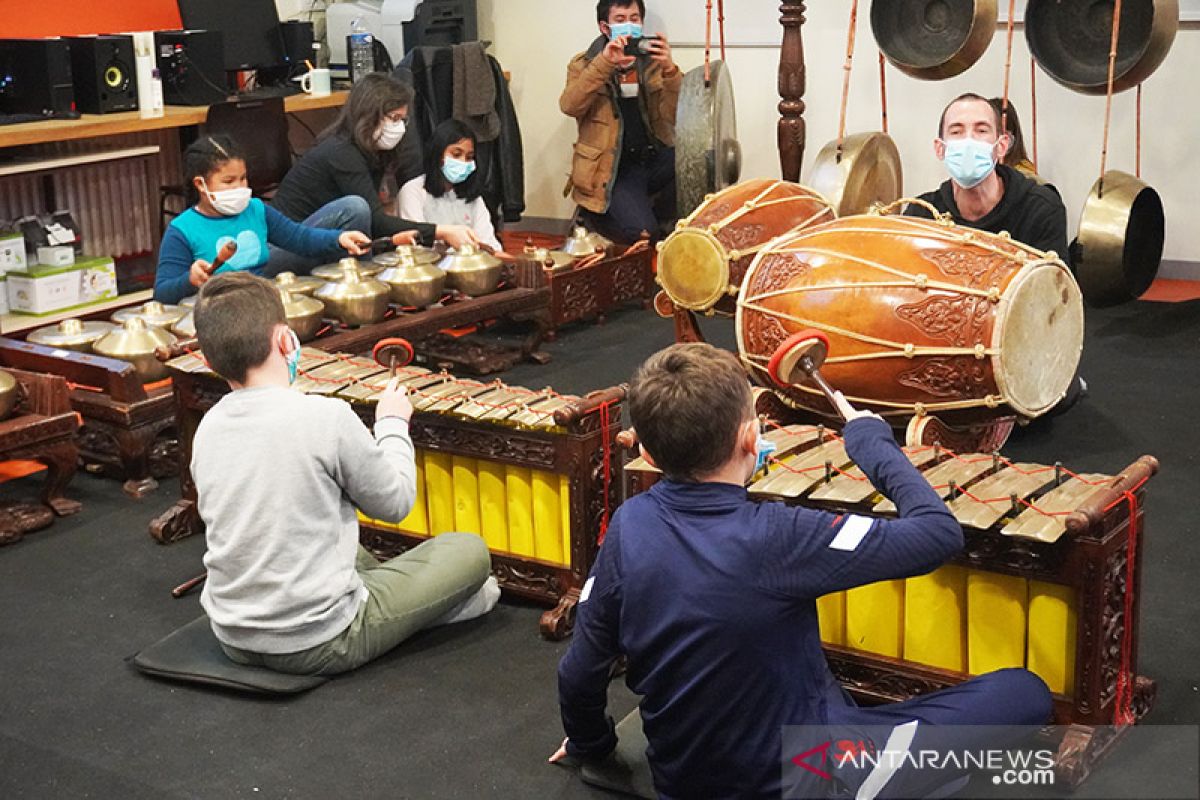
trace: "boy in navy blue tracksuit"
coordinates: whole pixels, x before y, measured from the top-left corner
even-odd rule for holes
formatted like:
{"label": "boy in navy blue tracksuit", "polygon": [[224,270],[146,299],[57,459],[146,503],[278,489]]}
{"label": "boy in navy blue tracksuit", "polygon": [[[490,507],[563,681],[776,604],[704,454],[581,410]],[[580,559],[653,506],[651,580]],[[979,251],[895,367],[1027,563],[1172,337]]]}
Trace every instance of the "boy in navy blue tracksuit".
{"label": "boy in navy blue tracksuit", "polygon": [[[911,746],[923,749],[940,744],[932,725],[1040,725],[1049,719],[1052,699],[1042,680],[1022,669],[1001,670],[899,705],[857,708],[832,676],[822,651],[815,600],[822,595],[881,580],[921,575],[933,570],[963,547],[962,530],[941,500],[900,451],[886,422],[846,405],[846,451],[899,510],[898,520],[872,519],[749,500],[744,485],[756,469],[762,444],[745,375],[733,355],[704,344],[675,345],[651,357],[637,373],[630,387],[629,408],[645,457],[664,472],[664,480],[619,508],[581,595],[573,640],[559,667],[560,706],[567,739],[551,761],[567,755],[586,760],[603,760],[617,745],[613,722],[605,710],[611,663],[622,653],[628,657],[627,685],[642,697],[640,707],[656,789],[662,797],[778,797],[783,790],[781,728],[788,725],[873,726],[895,727],[899,742],[920,729]],[[948,781],[944,771],[933,778],[902,770],[892,775],[864,769],[839,773],[837,786],[814,776],[804,795],[829,796],[833,788],[863,797],[923,795]],[[960,731],[952,743],[964,744]]]}

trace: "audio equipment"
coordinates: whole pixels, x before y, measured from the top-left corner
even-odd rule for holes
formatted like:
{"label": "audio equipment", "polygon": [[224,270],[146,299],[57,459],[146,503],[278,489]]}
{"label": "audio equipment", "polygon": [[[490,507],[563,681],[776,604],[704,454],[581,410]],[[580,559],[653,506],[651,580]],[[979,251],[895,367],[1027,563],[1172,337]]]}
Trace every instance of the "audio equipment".
{"label": "audio equipment", "polygon": [[78,117],[76,106],[68,43],[60,39],[0,39],[0,114],[35,114],[45,117],[71,118]]}
{"label": "audio equipment", "polygon": [[95,36],[64,37],[70,46],[72,71],[77,103],[80,111],[94,114],[138,110],[138,99],[133,40],[129,35],[99,35]]}
{"label": "audio equipment", "polygon": [[163,87],[164,102],[169,105],[202,106],[225,101],[230,93],[227,86],[227,75],[224,68],[224,44],[221,32],[202,30],[155,31],[155,53]]}
{"label": "audio equipment", "polygon": [[309,21],[302,21],[290,20],[281,23],[281,29],[284,42],[285,57],[291,75],[298,75],[306,71],[305,61],[308,60],[315,64],[314,45],[315,40],[313,23]]}

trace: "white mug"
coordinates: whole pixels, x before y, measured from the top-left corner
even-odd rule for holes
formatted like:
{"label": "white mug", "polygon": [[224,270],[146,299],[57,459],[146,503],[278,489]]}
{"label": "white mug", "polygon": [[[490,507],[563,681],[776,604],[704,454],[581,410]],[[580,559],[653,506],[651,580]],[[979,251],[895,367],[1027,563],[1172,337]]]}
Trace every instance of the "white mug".
{"label": "white mug", "polygon": [[314,68],[300,78],[300,83],[301,89],[306,93],[316,97],[331,95],[331,77],[329,69],[321,68]]}

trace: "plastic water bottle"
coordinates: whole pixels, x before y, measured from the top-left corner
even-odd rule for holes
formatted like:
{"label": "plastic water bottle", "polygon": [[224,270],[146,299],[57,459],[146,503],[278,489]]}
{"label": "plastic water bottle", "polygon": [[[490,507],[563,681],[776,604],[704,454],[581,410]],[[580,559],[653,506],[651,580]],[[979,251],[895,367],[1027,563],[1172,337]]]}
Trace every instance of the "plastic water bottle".
{"label": "plastic water bottle", "polygon": [[369,32],[362,29],[361,18],[357,18],[351,21],[351,32],[347,38],[347,49],[351,80],[356,83],[364,76],[375,71],[374,54],[374,36]]}

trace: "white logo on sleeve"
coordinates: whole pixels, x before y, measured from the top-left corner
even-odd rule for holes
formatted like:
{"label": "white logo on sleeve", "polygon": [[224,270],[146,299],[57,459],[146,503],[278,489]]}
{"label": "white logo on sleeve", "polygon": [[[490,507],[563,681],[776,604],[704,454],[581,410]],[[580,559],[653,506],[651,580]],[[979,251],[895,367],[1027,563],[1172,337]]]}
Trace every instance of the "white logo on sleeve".
{"label": "white logo on sleeve", "polygon": [[831,549],[846,551],[854,551],[860,544],[875,522],[873,518],[856,515],[849,515],[836,535],[829,545]]}
{"label": "white logo on sleeve", "polygon": [[581,591],[579,602],[580,603],[586,602],[590,595],[595,579],[594,575],[587,579]]}

